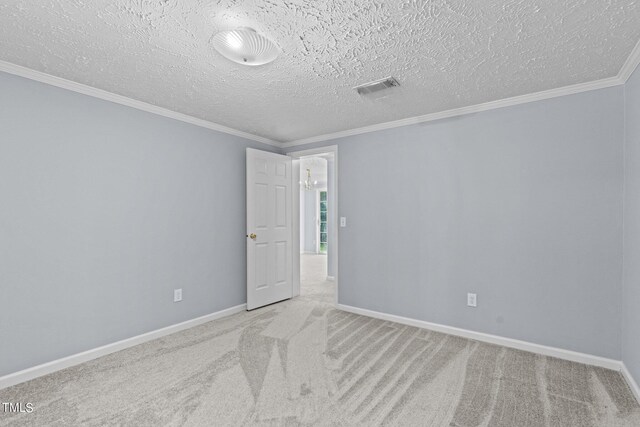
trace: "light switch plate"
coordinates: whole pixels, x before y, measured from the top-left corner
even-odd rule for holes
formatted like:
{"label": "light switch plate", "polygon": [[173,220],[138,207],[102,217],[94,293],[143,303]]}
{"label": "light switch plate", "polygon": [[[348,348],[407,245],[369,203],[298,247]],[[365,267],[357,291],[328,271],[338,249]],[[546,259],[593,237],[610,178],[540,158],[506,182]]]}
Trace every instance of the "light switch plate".
{"label": "light switch plate", "polygon": [[346,217],[340,217],[340,227],[346,227]]}
{"label": "light switch plate", "polygon": [[467,306],[472,307],[476,307],[477,305],[477,295],[474,293],[468,293],[467,296]]}
{"label": "light switch plate", "polygon": [[182,301],[182,289],[180,288],[178,289],[174,289],[174,302],[177,302]]}

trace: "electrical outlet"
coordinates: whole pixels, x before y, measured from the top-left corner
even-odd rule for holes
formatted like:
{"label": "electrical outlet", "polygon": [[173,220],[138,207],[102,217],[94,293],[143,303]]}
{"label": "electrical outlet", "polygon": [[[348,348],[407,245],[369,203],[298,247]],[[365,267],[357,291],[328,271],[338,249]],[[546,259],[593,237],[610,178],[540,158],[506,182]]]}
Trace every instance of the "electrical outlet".
{"label": "electrical outlet", "polygon": [[182,290],[181,288],[179,289],[174,289],[174,302],[177,302],[182,301]]}
{"label": "electrical outlet", "polygon": [[476,307],[477,305],[477,295],[474,293],[468,293],[467,296],[467,306],[472,307]]}
{"label": "electrical outlet", "polygon": [[346,217],[340,217],[340,227],[346,227]]}

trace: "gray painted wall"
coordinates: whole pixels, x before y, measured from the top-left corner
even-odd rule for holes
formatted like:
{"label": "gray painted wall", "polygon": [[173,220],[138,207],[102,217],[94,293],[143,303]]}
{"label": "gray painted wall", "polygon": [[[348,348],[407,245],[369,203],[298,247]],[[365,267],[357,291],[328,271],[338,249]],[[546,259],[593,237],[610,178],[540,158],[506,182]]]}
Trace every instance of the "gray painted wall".
{"label": "gray painted wall", "polygon": [[[339,144],[339,216],[347,216],[347,227],[339,230],[339,303],[616,359],[621,357],[621,313],[623,146],[623,87],[615,87],[439,121],[354,136],[306,146],[304,149],[325,145]],[[478,293],[478,308],[466,308],[466,292]]]}
{"label": "gray painted wall", "polygon": [[622,356],[625,364],[637,382],[640,383],[640,70],[637,69],[625,85],[625,131],[626,135],[625,154],[625,187],[624,210],[624,257],[623,310]]}
{"label": "gray painted wall", "polygon": [[[625,315],[622,339],[622,286],[623,88],[618,87],[429,123],[334,140],[316,146],[339,144],[340,213],[348,218],[348,227],[340,229],[340,303],[620,359],[622,347],[626,364],[638,379],[637,312],[639,269],[627,260],[625,272]],[[0,73],[0,117],[3,135],[0,141],[0,286],[0,341],[4,350],[0,352],[1,375],[245,302],[244,148],[250,146],[269,151],[270,147],[20,78]],[[638,218],[640,202],[633,185],[640,186],[638,123],[628,118],[638,116],[638,72],[627,86],[626,259],[631,260],[640,249],[640,226],[629,218]],[[466,292],[478,292],[479,308],[464,306]],[[183,287],[184,302],[172,303],[172,288]]]}
{"label": "gray painted wall", "polygon": [[[0,376],[32,366],[246,302],[245,223],[245,150],[247,146],[268,150],[267,146],[10,75],[0,73],[0,241]],[[173,288],[183,288],[183,302],[173,303]]]}

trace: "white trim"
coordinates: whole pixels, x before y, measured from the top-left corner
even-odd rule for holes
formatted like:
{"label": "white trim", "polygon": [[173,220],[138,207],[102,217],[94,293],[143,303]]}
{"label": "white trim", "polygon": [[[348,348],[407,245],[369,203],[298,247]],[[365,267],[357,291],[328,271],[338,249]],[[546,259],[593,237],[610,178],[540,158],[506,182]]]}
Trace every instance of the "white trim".
{"label": "white trim", "polygon": [[636,45],[616,76],[599,80],[567,86],[529,94],[438,112],[357,128],[305,138],[287,142],[280,142],[208,121],[103,90],[0,60],[0,71],[48,84],[97,98],[116,103],[220,132],[241,137],[272,146],[286,148],[378,131],[459,116],[563,96],[620,85],[625,83],[640,63],[640,40]]}
{"label": "white trim", "polygon": [[622,366],[622,368],[621,372],[623,376],[627,382],[637,401],[640,403],[640,388],[631,374],[624,363],[623,361]]}
{"label": "white trim", "polygon": [[300,158],[312,156],[319,155],[327,153],[334,153],[334,155],[337,155],[338,149],[338,145],[328,145],[330,146],[325,146],[303,150],[288,151],[284,154],[294,157],[292,158]]}
{"label": "white trim", "polygon": [[640,40],[639,40],[616,76],[599,80],[576,84],[534,93],[522,95],[454,109],[438,112],[357,128],[281,143],[283,148],[292,147],[372,132],[459,116],[511,106],[569,95],[621,85],[623,86],[640,64]]}
{"label": "white trim", "polygon": [[372,132],[459,116],[573,94],[616,86],[625,84],[640,63],[640,40],[634,48],[616,76],[599,80],[571,85],[539,92],[512,97],[469,106],[432,113],[383,123],[305,138],[287,142],[281,142],[242,131],[147,103],[52,75],[0,60],[0,71],[37,81],[148,112],[224,133],[241,137],[272,146],[284,148],[292,147]]}
{"label": "white trim", "polygon": [[281,143],[273,140],[238,130],[212,122],[167,109],[100,89],[41,72],[4,61],[0,61],[0,71],[26,78],[93,97],[134,108],[154,114],[170,118],[220,132],[240,137],[273,146],[280,147]]}
{"label": "white trim", "polygon": [[618,72],[618,77],[623,84],[629,79],[640,63],[640,41],[638,41],[631,53],[623,65],[619,73]]}
{"label": "white trim", "polygon": [[[339,196],[338,145],[329,145],[317,148],[295,151],[286,151],[285,154],[295,159],[323,154],[332,153],[334,162],[333,171],[333,189],[334,195],[332,212],[334,212],[333,216],[333,220],[330,226],[331,232],[329,239],[332,243],[331,244],[332,251],[330,255],[334,264],[334,280],[336,284],[335,292],[334,305],[338,307],[339,287],[339,237],[339,225],[338,221],[339,211]],[[294,211],[293,215],[299,215],[299,207]]]}
{"label": "white trim", "polygon": [[241,312],[246,310],[246,303],[183,322],[152,331],[66,357],[42,364],[0,377],[0,390],[5,388],[79,364],[125,349],[174,333],[203,324],[207,322]]}
{"label": "white trim", "polygon": [[373,125],[326,134],[283,143],[281,146],[286,148],[351,136],[410,125],[475,113],[547,99],[616,86],[624,84],[618,75],[610,78],[567,86],[563,87],[499,100],[418,116]]}
{"label": "white trim", "polygon": [[341,304],[337,304],[337,308],[346,311],[361,315],[389,321],[448,334],[507,347],[572,361],[619,371],[621,371],[623,366],[621,361],[606,358],[548,346],[541,345],[519,340],[443,325],[384,313],[369,310]]}
{"label": "white trim", "polygon": [[293,248],[297,248],[297,250],[292,250],[292,297],[296,297],[300,295],[300,267],[300,255],[296,256],[296,252],[301,253],[301,230],[304,226],[304,221],[301,225],[301,210],[305,207],[301,204],[300,191],[300,159],[292,159],[291,183],[292,193],[292,242]]}
{"label": "white trim", "polygon": [[335,277],[333,276],[327,276],[326,280],[329,281],[335,281]]}

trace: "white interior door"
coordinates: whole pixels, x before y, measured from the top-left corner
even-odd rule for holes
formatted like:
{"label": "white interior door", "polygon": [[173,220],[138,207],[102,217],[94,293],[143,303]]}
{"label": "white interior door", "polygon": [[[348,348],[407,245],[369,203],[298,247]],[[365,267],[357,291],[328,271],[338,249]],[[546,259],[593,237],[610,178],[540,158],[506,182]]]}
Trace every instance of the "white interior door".
{"label": "white interior door", "polygon": [[247,311],[292,297],[292,165],[290,157],[268,152],[247,148],[246,154],[247,240]]}

